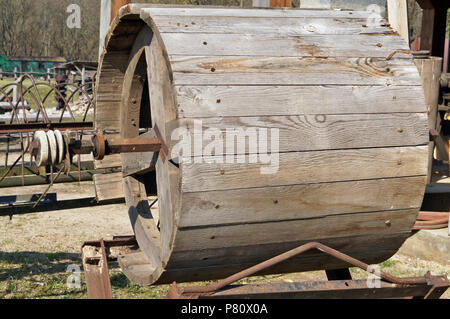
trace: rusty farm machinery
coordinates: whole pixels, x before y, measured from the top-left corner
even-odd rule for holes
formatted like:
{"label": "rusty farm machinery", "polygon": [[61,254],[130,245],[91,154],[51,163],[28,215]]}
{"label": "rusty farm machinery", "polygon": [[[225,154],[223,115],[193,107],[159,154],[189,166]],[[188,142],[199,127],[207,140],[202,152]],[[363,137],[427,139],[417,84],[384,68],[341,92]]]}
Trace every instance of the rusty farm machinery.
{"label": "rusty farm machinery", "polygon": [[[100,59],[95,86],[95,114],[92,124],[41,123],[29,143],[29,151],[39,166],[60,166],[57,177],[73,164],[73,159],[82,154],[93,154],[96,172],[94,179],[98,200],[124,197],[134,236],[84,243],[83,262],[90,298],[111,298],[107,261],[114,257],[129,280],[142,285],[171,284],[168,298],[226,298],[399,297],[438,298],[450,285],[447,278],[429,275],[415,278],[397,278],[380,272],[380,287],[368,287],[365,280],[352,280],[348,267],[358,267],[372,273],[370,265],[380,263],[395,254],[414,228],[440,226],[448,222],[448,213],[419,213],[426,187],[430,182],[434,150],[447,152],[446,164],[448,169],[448,144],[439,131],[430,137],[429,95],[422,79],[428,73],[431,57],[412,55],[408,44],[384,19],[368,25],[369,13],[364,11],[218,8],[130,4],[122,7],[111,23]],[[257,285],[231,285],[245,276],[306,271],[327,270],[328,282]],[[253,131],[259,143],[268,131],[271,149],[250,146]],[[181,287],[175,283],[222,279],[208,286]],[[209,155],[198,151],[198,144],[207,145],[213,140],[220,141]],[[174,135],[183,132],[183,155],[174,152],[180,145]],[[229,130],[248,132],[243,140],[227,134]],[[270,162],[250,161],[264,156],[274,160]],[[89,130],[90,139],[81,138]]]}

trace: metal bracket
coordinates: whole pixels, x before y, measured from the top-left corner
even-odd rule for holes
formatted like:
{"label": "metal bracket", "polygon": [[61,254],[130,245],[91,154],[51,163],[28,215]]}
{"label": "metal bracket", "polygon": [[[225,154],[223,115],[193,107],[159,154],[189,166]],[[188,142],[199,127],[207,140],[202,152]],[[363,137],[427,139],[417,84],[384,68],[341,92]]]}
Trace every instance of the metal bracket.
{"label": "metal bracket", "polygon": [[161,148],[159,154],[159,155],[164,163],[169,154],[169,151],[164,139],[162,136],[160,131],[157,125],[155,123],[154,130],[154,131],[157,137],[161,143]]}

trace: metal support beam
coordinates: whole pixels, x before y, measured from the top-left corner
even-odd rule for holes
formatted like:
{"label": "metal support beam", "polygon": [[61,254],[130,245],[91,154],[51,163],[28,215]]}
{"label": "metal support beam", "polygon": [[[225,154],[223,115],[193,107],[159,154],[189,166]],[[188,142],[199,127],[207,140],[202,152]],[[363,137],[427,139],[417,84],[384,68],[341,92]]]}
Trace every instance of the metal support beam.
{"label": "metal support beam", "polygon": [[105,240],[85,242],[82,246],[82,256],[83,266],[88,294],[88,298],[93,299],[112,299],[112,292],[107,261],[116,260],[117,256],[111,252],[111,248],[116,247],[120,250],[126,251],[137,247],[137,243],[134,236],[122,236],[120,237],[116,237],[112,240]]}
{"label": "metal support beam", "polygon": [[49,123],[37,122],[30,123],[26,123],[4,124],[0,124],[0,134],[7,134],[24,133],[33,132],[41,130],[47,131],[50,130],[56,130],[56,129],[61,131],[66,130],[88,130],[94,128],[93,122],[53,122]]}
{"label": "metal support beam", "polygon": [[[265,269],[300,254],[313,249],[320,251],[368,272],[373,273],[368,265],[343,253],[317,242],[310,242],[226,278],[215,283],[205,286],[199,286],[177,287],[176,283],[172,284],[166,298],[176,299],[181,298],[243,298],[262,298],[283,297],[300,298],[304,297],[311,298],[342,298],[381,297],[386,298],[395,296],[383,294],[385,288],[396,293],[395,298],[400,296],[407,297],[438,298],[450,286],[450,282],[444,277],[431,276],[429,272],[423,277],[403,278],[394,277],[383,272],[378,273],[380,280],[376,287],[368,286],[367,281],[347,280],[335,280],[323,283],[318,282],[308,283],[294,283],[287,285],[272,284],[268,285],[258,285],[230,286],[235,282],[248,276],[252,276]],[[349,276],[342,273],[335,275],[340,276]],[[399,289],[412,288],[401,292]]]}

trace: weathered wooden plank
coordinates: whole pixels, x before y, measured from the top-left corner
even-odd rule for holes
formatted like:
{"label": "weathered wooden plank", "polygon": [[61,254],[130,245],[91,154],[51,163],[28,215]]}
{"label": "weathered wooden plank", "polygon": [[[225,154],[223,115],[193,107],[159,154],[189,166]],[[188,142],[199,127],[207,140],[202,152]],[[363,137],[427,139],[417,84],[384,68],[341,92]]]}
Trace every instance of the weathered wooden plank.
{"label": "weathered wooden plank", "polygon": [[[281,149],[274,147],[278,139],[270,140],[269,155],[261,149],[254,164],[233,150],[228,159],[220,156],[192,157],[193,163],[157,160],[156,167],[160,217],[159,226],[149,215],[144,183],[127,183],[137,179],[125,177],[128,210],[142,252],[140,265],[132,261],[124,273],[150,284],[158,280],[193,280],[207,277],[216,278],[255,264],[272,243],[272,253],[280,253],[285,244],[321,240],[345,247],[367,262],[380,261],[393,254],[413,225],[425,183],[427,151],[425,110],[421,82],[405,42],[392,31],[387,34],[360,34],[363,27],[356,24],[371,14],[326,10],[241,10],[186,8],[143,9],[143,16],[156,33],[146,50],[152,121],[166,138],[173,124],[180,120],[203,119],[207,128],[248,127],[278,128]],[[158,19],[169,21],[176,13],[186,23],[194,16],[233,16],[227,27],[221,17],[206,25],[208,18],[184,28],[199,29],[195,32],[178,32],[166,24],[166,31]],[[120,119],[133,120],[136,114],[107,113],[109,102],[116,103],[115,79],[105,88],[103,123],[109,125]],[[112,38],[111,47],[115,51],[127,50],[136,35],[133,23],[123,23],[123,28]],[[329,258],[309,255],[305,260],[309,269],[343,267]],[[302,271],[304,258],[267,271]],[[284,26],[280,23],[269,30],[270,22],[256,17],[289,17]],[[306,24],[299,15],[306,19],[320,21],[307,32],[295,27]],[[129,61],[107,74],[112,77],[133,66]],[[252,22],[258,20],[266,31],[258,31]],[[335,30],[324,28],[326,18]],[[163,270],[176,263],[177,267],[162,274]],[[199,91],[206,100],[194,100]],[[123,39],[128,29],[135,33]],[[412,102],[408,92],[419,97]],[[217,91],[228,95],[216,97]],[[339,26],[340,18],[347,27]],[[186,225],[184,217],[192,219]],[[136,19],[135,11],[129,18]],[[247,14],[256,18],[246,19]]]}
{"label": "weathered wooden plank", "polygon": [[117,52],[109,52],[101,62],[99,69],[98,82],[96,86],[96,90],[95,99],[96,103],[95,112],[95,128],[100,130],[107,129],[120,129],[120,119],[119,121],[120,109],[121,93],[124,71],[124,66],[128,63],[129,53],[128,51],[119,51]]}
{"label": "weathered wooden plank", "polygon": [[273,58],[251,57],[185,57],[179,58],[172,56],[172,69],[174,73],[174,84],[179,85],[246,85],[250,83],[254,85],[379,85],[387,86],[392,85],[420,85],[420,79],[416,66],[411,61],[402,59],[392,60],[365,58],[337,59],[331,58],[310,58],[277,57]]}
{"label": "weathered wooden plank", "polygon": [[[177,251],[173,253],[171,263],[167,265],[167,269],[188,269],[208,267],[215,265],[225,265],[241,263],[244,264],[261,262],[299,246],[316,240],[313,238],[297,241],[286,241],[282,243],[261,244],[257,246],[249,246],[227,247],[216,249],[203,249],[192,251]],[[380,249],[391,250],[396,250],[405,240],[410,234],[409,230],[408,232],[393,233],[368,233],[363,235],[343,237],[333,237],[319,239],[321,243],[348,254],[353,255],[367,256],[371,251],[375,251],[374,243],[377,243]],[[315,259],[319,259],[326,254],[312,250],[293,258],[292,263],[296,263],[303,265],[310,263]],[[195,260],[191,257],[196,256]]]}
{"label": "weathered wooden plank", "polygon": [[346,18],[351,17],[359,19],[362,18],[369,18],[371,12],[363,11],[322,10],[282,9],[258,9],[258,10],[243,8],[204,8],[186,8],[143,8],[141,11],[141,18],[146,19],[151,16],[161,16],[165,15],[172,16],[176,15],[179,16],[183,15],[188,16],[204,16],[217,17],[221,16],[230,17],[288,17],[297,18],[318,17],[341,18]]}
{"label": "weathered wooden plank", "polygon": [[408,46],[400,37],[364,35],[327,35],[305,36],[289,36],[281,37],[277,35],[265,34],[245,35],[233,34],[207,34],[185,33],[160,33],[169,55],[198,56],[252,56],[281,57],[335,57],[364,58],[376,57],[385,58],[396,50],[402,50],[396,54],[397,58],[411,58]]}
{"label": "weathered wooden plank", "polygon": [[183,194],[183,204],[179,228],[200,226],[273,221],[303,218],[316,218],[320,216],[324,216],[374,211],[406,209],[420,207],[425,186],[426,180],[425,176],[413,177],[330,183],[286,186],[220,191],[193,193]]}
{"label": "weathered wooden plank", "polygon": [[[161,47],[161,43],[155,39],[150,46],[145,48],[146,58],[149,77],[149,91],[151,106],[152,128],[157,126],[163,136],[165,136],[166,123],[176,119],[176,111],[174,99],[173,87],[170,83],[170,77],[168,65]],[[162,263],[165,264],[169,258],[175,234],[174,235],[176,213],[178,209],[178,202],[180,189],[178,180],[179,178],[179,170],[168,161],[158,160],[156,164],[156,175],[160,217],[161,231]]]}
{"label": "weathered wooden plank", "polygon": [[102,169],[117,168],[121,168],[122,166],[122,161],[120,155],[121,154],[115,154],[111,155],[108,155],[105,159],[101,160],[94,160],[94,163],[95,169]]}
{"label": "weathered wooden plank", "polygon": [[[291,185],[337,181],[346,181],[381,178],[427,175],[427,164],[428,146],[419,146],[417,147],[402,147],[321,151],[305,152],[273,153],[267,158],[263,158],[265,165],[260,162],[251,164],[246,156],[233,157],[228,159],[221,156],[216,156],[199,158],[197,163],[182,163],[182,192],[193,192],[271,186]],[[237,161],[245,162],[240,165]]]}
{"label": "weathered wooden plank", "polygon": [[95,174],[93,177],[96,194],[97,201],[101,202],[102,201],[106,201],[108,200],[124,198],[124,194],[122,184],[122,174],[120,171],[119,173],[101,174]]}
{"label": "weathered wooden plank", "polygon": [[321,217],[316,218],[265,223],[256,223],[214,227],[185,229],[178,231],[174,246],[176,251],[210,249],[273,243],[281,243],[287,241],[298,241],[313,238],[317,241],[329,237],[340,237],[353,236],[374,233],[396,233],[410,230],[416,218],[419,208],[410,210],[388,211]]}
{"label": "weathered wooden plank", "polygon": [[[143,89],[146,84],[147,71],[147,67],[145,55],[145,47],[149,45],[153,38],[153,33],[147,25],[141,30],[136,38],[136,42],[131,51],[127,70],[125,73],[122,91],[121,108],[121,130],[120,134],[122,138],[133,138],[139,136],[139,127],[151,126],[150,119],[142,121],[141,116],[142,112],[141,108],[146,108],[147,112],[143,114],[150,114],[150,103],[146,103],[148,100],[148,89]],[[149,154],[146,153],[121,153],[122,163],[122,170],[125,176],[132,170],[142,166],[137,164],[144,160],[149,167],[150,160],[146,161],[144,154],[151,159],[153,153]],[[147,93],[147,96],[142,95]]]}
{"label": "weathered wooden plank", "polygon": [[172,56],[172,69],[174,73],[174,84],[179,85],[246,85],[250,83],[254,85],[379,85],[387,86],[392,85],[420,85],[420,78],[415,65],[411,61],[402,59],[390,60],[371,58],[348,58],[344,59],[326,58],[262,57],[180,57]]}
{"label": "weathered wooden plank", "polygon": [[[440,76],[442,68],[442,58],[438,57],[433,57],[425,59],[416,59],[415,62],[422,80],[425,100],[428,116],[428,123],[429,129],[436,129],[440,132],[440,127],[438,127],[438,107],[440,92]],[[428,183],[431,182],[435,143],[434,141],[429,141],[429,153],[428,168],[429,174],[428,179]]]}
{"label": "weathered wooden plank", "polygon": [[[50,184],[50,174],[44,175],[24,175],[24,182],[21,175],[15,176],[10,176],[5,178],[0,184],[0,188],[12,187],[37,185],[41,185]],[[76,171],[71,171],[68,175],[62,174],[53,182],[56,183],[68,183],[82,181],[91,181],[95,175],[95,171],[81,171],[81,175]],[[57,174],[53,174],[53,178],[55,178]]]}
{"label": "weathered wooden plank", "polygon": [[229,17],[219,16],[215,17],[205,16],[153,16],[153,21],[157,26],[159,31],[163,33],[195,33],[255,34],[261,33],[268,34],[278,34],[283,36],[304,35],[322,35],[331,34],[335,35],[350,34],[371,34],[376,35],[380,34],[392,35],[396,35],[386,24],[384,20],[376,21],[377,25],[367,25],[367,19],[363,19],[343,18],[339,19],[319,18],[308,18],[274,17]]}
{"label": "weathered wooden plank", "polygon": [[[306,243],[307,241],[300,241],[252,246],[245,246],[204,250],[174,252],[170,263],[158,281],[158,284],[171,283],[174,279],[178,282],[207,280],[223,278],[255,265],[257,262],[261,262]],[[343,238],[332,238],[322,239],[321,243],[341,251],[353,257],[364,261],[370,264],[375,264],[387,259],[393,255],[397,249],[410,234],[410,232],[390,234],[366,234],[362,236],[354,236]],[[277,273],[322,270],[325,264],[331,270],[349,266],[335,258],[318,251],[309,251],[257,274],[260,275]],[[125,274],[134,282],[144,285],[152,284],[151,279],[154,270],[143,253],[138,252],[133,254],[129,254],[119,258],[119,263]],[[380,243],[379,247],[374,248],[373,243]],[[192,256],[198,257],[194,261]]]}
{"label": "weathered wooden plank", "polygon": [[423,90],[422,86],[342,86],[320,85],[318,86],[183,86],[176,86],[177,99],[180,118],[198,118],[224,116],[253,116],[276,115],[313,114],[339,114],[362,113],[426,112],[424,101]]}
{"label": "weathered wooden plank", "polygon": [[[206,267],[172,269],[164,271],[156,284],[169,284],[176,281],[177,283],[210,280],[216,280],[230,276],[255,265],[253,262],[242,264],[231,263],[234,262],[228,258],[227,263]],[[300,256],[290,261],[282,263],[266,269],[255,275],[263,275],[287,273],[299,272],[317,270],[321,270],[325,267],[328,269],[340,269],[348,267],[349,264],[330,256],[322,254],[322,255],[311,257]],[[389,258],[395,254],[396,250],[388,250],[377,248],[364,251],[350,251],[344,252],[357,259],[363,260],[369,264],[377,264]],[[143,264],[139,265],[132,265],[124,272],[135,282],[145,286],[153,283],[151,275],[152,270],[149,264]]]}
{"label": "weathered wooden plank", "polygon": [[409,43],[409,35],[408,12],[408,4],[406,0],[387,0],[388,16],[389,22],[396,31],[401,35],[405,42]]}
{"label": "weathered wooden plank", "polygon": [[[395,114],[362,114],[328,115],[322,114],[314,115],[247,117],[204,118],[197,120],[186,119],[176,121],[177,129],[183,129],[183,133],[190,137],[190,143],[184,140],[185,136],[179,137],[174,130],[171,138],[165,138],[170,147],[182,142],[190,146],[192,152],[199,146],[202,150],[204,155],[239,154],[252,154],[260,152],[258,147],[265,137],[269,142],[273,131],[277,130],[279,136],[278,141],[278,148],[279,152],[379,147],[414,145],[424,145],[428,143],[427,113],[397,113]],[[195,153],[194,156],[203,155]]]}

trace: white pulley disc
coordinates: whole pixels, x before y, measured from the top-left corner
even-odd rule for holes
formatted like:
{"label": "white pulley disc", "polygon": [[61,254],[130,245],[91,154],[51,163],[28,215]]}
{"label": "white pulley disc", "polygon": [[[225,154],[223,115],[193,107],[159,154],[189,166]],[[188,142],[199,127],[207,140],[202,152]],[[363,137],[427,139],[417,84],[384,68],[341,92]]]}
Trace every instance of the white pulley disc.
{"label": "white pulley disc", "polygon": [[40,167],[45,165],[48,164],[49,154],[49,145],[47,135],[45,131],[36,131],[34,135],[34,140],[37,140],[39,144],[38,152],[35,158],[37,167]]}
{"label": "white pulley disc", "polygon": [[55,164],[59,164],[63,162],[65,155],[65,144],[64,139],[62,134],[59,130],[56,130],[55,129],[54,134],[56,138],[58,152],[58,156],[57,163]]}
{"label": "white pulley disc", "polygon": [[69,150],[69,142],[70,140],[68,131],[66,131],[63,135],[64,143],[65,147],[64,162],[64,173],[67,174],[70,172],[71,164],[71,158]]}
{"label": "white pulley disc", "polygon": [[49,130],[48,132],[47,130],[47,135],[48,139],[50,152],[49,156],[49,160],[50,164],[55,165],[57,161],[58,157],[58,154],[57,143],[55,135],[53,131]]}

